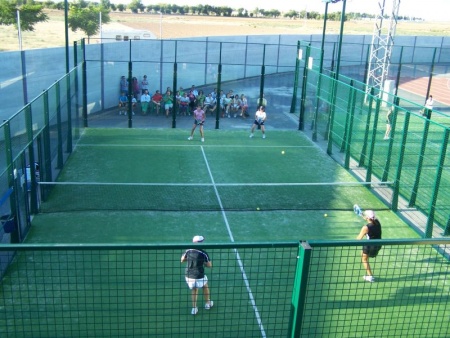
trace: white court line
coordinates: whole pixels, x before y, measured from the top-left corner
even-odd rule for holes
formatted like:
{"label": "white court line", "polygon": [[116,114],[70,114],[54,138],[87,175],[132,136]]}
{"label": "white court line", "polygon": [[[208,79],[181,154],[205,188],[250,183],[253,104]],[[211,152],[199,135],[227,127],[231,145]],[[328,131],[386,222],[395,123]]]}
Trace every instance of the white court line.
{"label": "white court line", "polygon": [[[137,147],[135,148],[141,147],[145,148],[150,147],[158,148],[159,147],[199,147],[195,144],[173,144],[155,145],[149,144],[145,145],[141,144],[101,144],[77,143],[77,147]],[[307,148],[316,148],[312,145],[296,146],[285,146],[279,145],[275,146],[257,145],[246,145],[246,149],[251,148],[278,148],[289,149],[296,148],[294,149]],[[242,148],[242,145],[207,145],[206,147],[213,148]],[[203,144],[202,147],[205,147]]]}
{"label": "white court line", "polygon": [[[266,337],[266,335],[258,309],[250,287],[248,279],[241,259],[238,250],[234,249],[237,259],[243,278],[245,284],[247,289],[252,306],[253,307],[258,325],[261,331],[262,337]],[[203,146],[201,146],[202,153],[204,158],[207,169],[212,183],[213,183],[214,189],[221,211],[231,242],[235,243],[234,242],[233,234],[232,234],[226,214],[224,210],[223,205],[213,178],[204,150]]]}
{"label": "white court line", "polygon": [[281,182],[275,183],[204,183],[201,182],[197,183],[172,183],[168,182],[164,183],[122,182],[81,182],[71,182],[67,181],[61,182],[55,182],[51,181],[49,182],[41,181],[37,183],[43,185],[92,185],[115,186],[176,186],[180,187],[193,186],[210,186],[215,187],[219,186],[224,187],[237,187],[258,186],[256,187],[265,186],[353,186],[368,186],[373,185],[379,187],[393,185],[394,181],[388,181],[384,182],[380,181],[366,182],[310,182],[298,183],[294,182],[290,183],[285,183]]}

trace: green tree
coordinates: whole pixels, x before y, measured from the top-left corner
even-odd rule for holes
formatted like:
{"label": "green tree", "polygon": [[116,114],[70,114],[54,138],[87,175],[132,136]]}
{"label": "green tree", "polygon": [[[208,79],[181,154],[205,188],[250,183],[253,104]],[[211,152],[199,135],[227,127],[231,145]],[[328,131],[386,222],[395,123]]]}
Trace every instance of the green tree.
{"label": "green tree", "polygon": [[141,0],[132,0],[130,4],[128,5],[128,9],[130,9],[132,13],[144,12],[145,8],[146,7],[142,4]]}
{"label": "green tree", "polygon": [[43,12],[43,5],[39,5],[34,3],[20,5],[16,2],[12,2],[5,0],[0,0],[0,25],[7,25],[5,26],[13,25],[18,29],[17,16],[17,10],[21,11],[20,12],[20,25],[22,31],[34,31],[34,25],[40,22],[44,22],[48,20],[48,16]]}
{"label": "green tree", "polygon": [[105,24],[110,22],[109,10],[104,8],[100,5],[90,5],[86,7],[82,7],[84,4],[83,0],[70,5],[69,13],[68,18],[68,25],[73,32],[80,30],[84,31],[88,38],[88,42],[90,37],[98,33],[99,31],[100,18],[99,17],[100,11],[102,14],[102,23]]}

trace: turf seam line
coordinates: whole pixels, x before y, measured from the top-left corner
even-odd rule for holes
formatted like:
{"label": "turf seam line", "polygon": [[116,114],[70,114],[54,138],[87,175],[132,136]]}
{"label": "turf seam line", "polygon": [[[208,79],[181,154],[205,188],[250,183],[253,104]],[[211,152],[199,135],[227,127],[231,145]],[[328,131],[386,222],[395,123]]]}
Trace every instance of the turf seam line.
{"label": "turf seam line", "polygon": [[[238,251],[237,249],[233,249],[236,255],[237,260],[240,270],[242,274],[243,278],[252,306],[254,310],[257,322],[261,332],[262,337],[266,338],[266,335],[259,311],[256,304],[244,267]],[[220,208],[231,242],[235,243],[234,242],[234,238],[232,234],[226,214],[219,194],[206,156],[203,146],[201,146],[201,149],[205,164],[213,186]]]}

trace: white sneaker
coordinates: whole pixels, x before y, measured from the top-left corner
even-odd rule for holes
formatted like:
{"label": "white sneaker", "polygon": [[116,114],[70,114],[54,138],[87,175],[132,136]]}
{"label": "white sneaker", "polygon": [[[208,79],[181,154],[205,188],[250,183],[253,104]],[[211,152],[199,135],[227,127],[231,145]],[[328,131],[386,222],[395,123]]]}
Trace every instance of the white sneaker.
{"label": "white sneaker", "polygon": [[253,138],[254,134],[253,136],[253,132],[252,135],[251,133],[249,137],[252,138]]}
{"label": "white sneaker", "polygon": [[122,113],[123,112],[119,111],[119,115],[122,115]]}
{"label": "white sneaker", "polygon": [[191,313],[192,315],[196,315],[198,313],[198,309],[199,308],[196,307],[192,308]]}
{"label": "white sneaker", "polygon": [[266,137],[266,135],[264,133],[262,137],[264,140]]}
{"label": "white sneaker", "polygon": [[204,142],[204,138],[201,138],[201,142]]}
{"label": "white sneaker", "polygon": [[212,308],[214,304],[214,302],[212,301],[210,301],[205,304],[205,309],[208,310]]}
{"label": "white sneaker", "polygon": [[373,276],[363,276],[363,279],[368,282],[374,282],[375,280]]}
{"label": "white sneaker", "polygon": [[385,137],[382,139],[386,140],[389,140],[389,137]]}
{"label": "white sneaker", "polygon": [[188,140],[192,140],[194,138],[190,136],[189,138],[188,136]]}

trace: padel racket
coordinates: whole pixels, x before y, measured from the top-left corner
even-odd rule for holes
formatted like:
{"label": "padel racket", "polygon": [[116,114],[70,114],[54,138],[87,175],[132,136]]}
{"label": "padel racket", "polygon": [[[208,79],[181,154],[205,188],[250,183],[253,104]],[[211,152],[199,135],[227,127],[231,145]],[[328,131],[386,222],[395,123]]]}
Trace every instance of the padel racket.
{"label": "padel racket", "polygon": [[354,213],[359,216],[362,217],[363,215],[363,211],[356,203],[353,207]]}

